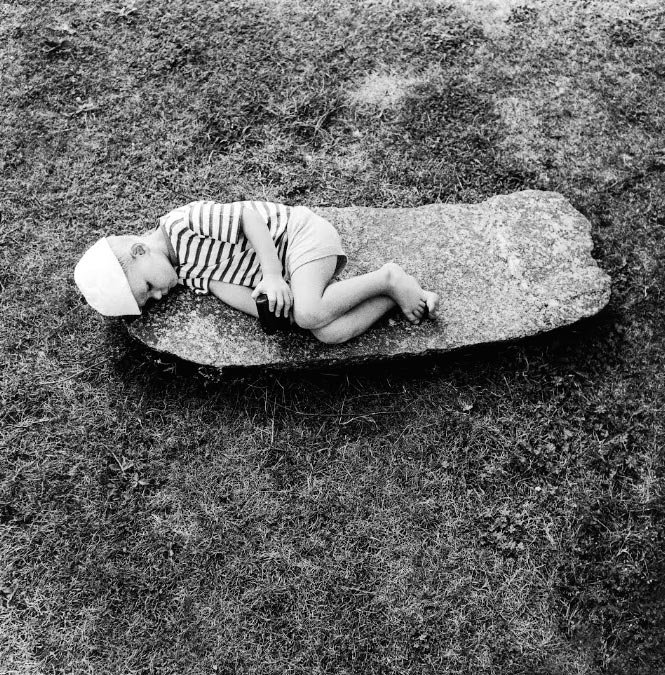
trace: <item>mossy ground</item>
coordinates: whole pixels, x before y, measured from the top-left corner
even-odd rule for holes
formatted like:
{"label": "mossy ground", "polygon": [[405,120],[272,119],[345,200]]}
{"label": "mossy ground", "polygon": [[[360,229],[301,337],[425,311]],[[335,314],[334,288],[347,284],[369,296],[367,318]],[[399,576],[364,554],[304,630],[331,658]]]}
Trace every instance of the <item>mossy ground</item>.
{"label": "mossy ground", "polygon": [[[123,3],[57,0],[0,4],[2,219],[0,223],[1,380],[0,542],[0,673],[661,673],[665,667],[664,370],[663,299],[665,124],[665,10],[658,1],[350,1],[346,0]],[[348,373],[256,375],[219,383],[183,363],[158,359],[130,340],[119,322],[102,320],[83,305],[72,281],[72,267],[85,246],[104,233],[136,231],[184,200],[255,198],[316,205],[412,206],[437,201],[473,201],[523,188],[557,189],[592,221],[596,259],[614,280],[611,306],[598,319],[543,338],[437,361],[411,361]]]}

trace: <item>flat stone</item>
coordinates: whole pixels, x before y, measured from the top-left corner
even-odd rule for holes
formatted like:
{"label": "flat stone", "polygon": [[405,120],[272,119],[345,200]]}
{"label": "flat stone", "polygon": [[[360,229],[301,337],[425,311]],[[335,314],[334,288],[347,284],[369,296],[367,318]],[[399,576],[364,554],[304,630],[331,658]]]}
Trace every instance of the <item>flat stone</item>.
{"label": "flat stone", "polygon": [[400,264],[427,289],[436,290],[441,296],[440,320],[411,325],[396,312],[359,337],[341,345],[324,345],[304,330],[266,336],[255,319],[229,307],[212,296],[200,296],[182,288],[136,319],[126,321],[130,334],[154,350],[170,353],[189,361],[216,368],[262,366],[289,368],[351,364],[401,355],[441,353],[472,345],[517,339],[561,327],[597,313],[609,302],[610,277],[598,267],[591,255],[590,223],[558,192],[524,191],[492,198],[477,204],[435,204],[414,208],[313,208],[315,212],[330,220],[340,232],[350,262],[341,278],[366,273],[391,260]]}

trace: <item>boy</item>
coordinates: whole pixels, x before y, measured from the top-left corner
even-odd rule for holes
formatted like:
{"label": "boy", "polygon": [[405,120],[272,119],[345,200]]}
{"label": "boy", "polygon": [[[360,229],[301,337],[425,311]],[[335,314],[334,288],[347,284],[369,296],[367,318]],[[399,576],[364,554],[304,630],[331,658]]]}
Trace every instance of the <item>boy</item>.
{"label": "boy", "polygon": [[426,315],[436,320],[439,301],[438,294],[422,289],[416,280],[395,263],[389,263],[372,272],[333,283],[333,279],[345,266],[347,260],[337,232],[329,222],[302,206],[293,207],[270,202],[247,201],[222,204],[210,201],[196,201],[174,210],[161,218],[158,227],[139,236],[128,235],[104,237],[87,250],[75,268],[75,282],[90,305],[105,316],[138,315],[148,299],[159,300],[179,282],[201,293],[211,293],[224,302],[250,315],[257,316],[256,297],[264,292],[268,297],[270,311],[279,316],[291,316],[297,325],[310,330],[316,338],[326,343],[342,343],[364,332],[396,304],[411,323],[419,323]]}

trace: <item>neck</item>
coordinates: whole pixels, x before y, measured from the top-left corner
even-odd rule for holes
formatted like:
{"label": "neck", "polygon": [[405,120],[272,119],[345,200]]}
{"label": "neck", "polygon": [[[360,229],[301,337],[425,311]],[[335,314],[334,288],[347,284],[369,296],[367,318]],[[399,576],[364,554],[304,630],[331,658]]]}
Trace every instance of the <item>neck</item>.
{"label": "neck", "polygon": [[168,247],[160,228],[147,232],[140,238],[150,246],[150,248],[156,251],[170,259]]}

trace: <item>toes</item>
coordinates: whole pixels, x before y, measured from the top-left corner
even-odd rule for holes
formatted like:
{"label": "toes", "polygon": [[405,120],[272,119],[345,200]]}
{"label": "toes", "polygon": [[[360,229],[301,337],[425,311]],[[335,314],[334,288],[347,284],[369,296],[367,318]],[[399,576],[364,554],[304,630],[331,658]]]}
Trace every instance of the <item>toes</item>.
{"label": "toes", "polygon": [[438,318],[439,298],[436,293],[430,293],[427,297],[427,309],[430,317],[434,319]]}
{"label": "toes", "polygon": [[427,303],[427,299],[428,298],[424,297],[420,299],[420,307],[421,319],[423,320],[429,317],[429,308]]}

